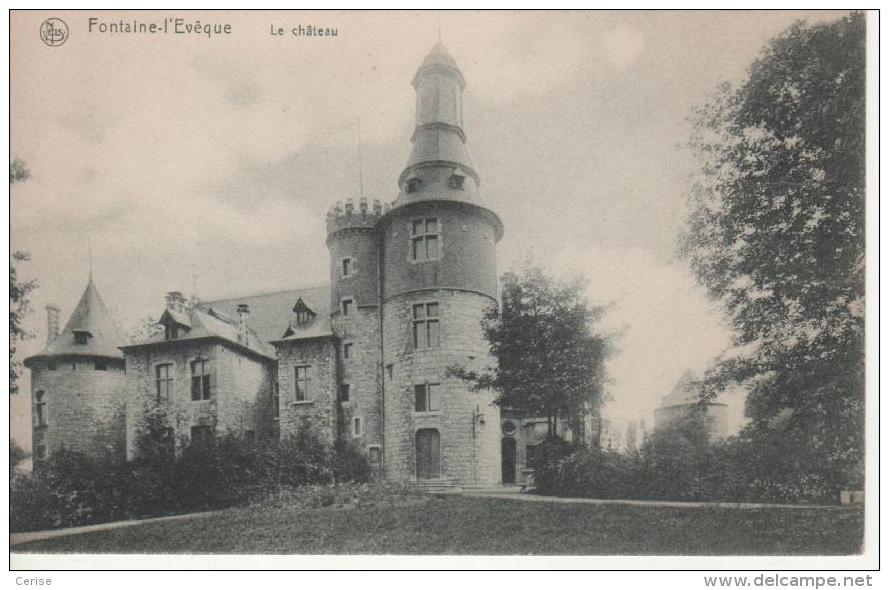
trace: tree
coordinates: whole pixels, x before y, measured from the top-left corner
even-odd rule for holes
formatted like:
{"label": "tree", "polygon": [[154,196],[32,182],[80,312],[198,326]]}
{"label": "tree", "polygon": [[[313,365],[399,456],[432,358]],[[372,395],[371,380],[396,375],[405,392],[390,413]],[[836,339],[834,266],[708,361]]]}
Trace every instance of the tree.
{"label": "tree", "polygon": [[17,182],[22,182],[30,178],[30,171],[22,160],[16,158],[10,162],[10,184],[13,184]]}
{"label": "tree", "polygon": [[796,485],[816,486],[828,495],[838,487],[860,483],[863,448],[864,363],[865,59],[865,16],[859,12],[833,23],[814,26],[797,23],[770,42],[750,69],[748,79],[736,87],[724,84],[709,104],[696,111],[691,146],[702,167],[689,195],[689,215],[680,248],[709,294],[722,303],[734,329],[734,349],[708,373],[706,395],[711,396],[734,380],[749,387],[746,412],[752,420],[745,437],[768,442],[770,460],[782,462],[762,467]]}
{"label": "tree", "polygon": [[[21,281],[17,274],[16,264],[30,260],[30,256],[24,252],[17,251],[12,254],[10,261],[10,285],[9,289],[10,305],[10,336],[9,359],[10,394],[18,393],[18,379],[21,363],[16,360],[15,356],[18,344],[30,336],[23,326],[23,321],[29,310],[29,294],[37,287],[36,280]],[[15,159],[10,164],[10,185],[30,178],[30,172],[21,160]]]}
{"label": "tree", "polygon": [[546,416],[548,421],[548,437],[558,437],[557,419],[567,418],[576,434],[582,417],[597,412],[603,400],[604,360],[609,350],[608,339],[593,330],[604,313],[604,307],[589,307],[583,296],[583,282],[579,279],[563,283],[554,281],[537,268],[525,269],[522,275],[507,272],[502,279],[502,310],[493,304],[485,313],[482,328],[497,364],[491,369],[480,373],[453,366],[450,372],[471,383],[473,388],[496,391],[498,405],[523,411],[534,416]]}
{"label": "tree", "polygon": [[10,471],[10,484],[12,484],[18,471],[18,466],[30,456],[26,451],[22,449],[14,439],[10,438],[9,442],[10,464],[9,463]]}

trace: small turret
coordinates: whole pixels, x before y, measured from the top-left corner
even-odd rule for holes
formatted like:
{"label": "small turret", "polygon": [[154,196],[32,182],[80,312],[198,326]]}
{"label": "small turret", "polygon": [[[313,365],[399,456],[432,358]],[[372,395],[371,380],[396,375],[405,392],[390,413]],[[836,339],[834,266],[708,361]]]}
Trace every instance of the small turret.
{"label": "small turret", "polygon": [[463,128],[463,111],[462,96],[466,82],[455,62],[439,42],[432,49],[420,66],[413,80],[416,93],[416,108],[415,129],[411,139],[413,147],[406,166],[398,180],[400,192],[396,205],[421,200],[447,199],[480,204],[478,189],[481,180],[474,168],[465,144],[466,138]]}

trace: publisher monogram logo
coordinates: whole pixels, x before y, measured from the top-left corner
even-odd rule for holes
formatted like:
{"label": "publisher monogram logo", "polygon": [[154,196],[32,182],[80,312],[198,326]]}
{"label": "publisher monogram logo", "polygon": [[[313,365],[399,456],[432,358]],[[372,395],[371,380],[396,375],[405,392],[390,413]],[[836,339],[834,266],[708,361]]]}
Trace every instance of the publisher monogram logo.
{"label": "publisher monogram logo", "polygon": [[69,30],[67,24],[62,20],[58,18],[49,18],[42,23],[40,27],[40,37],[45,44],[52,47],[59,46],[65,43],[69,34]]}

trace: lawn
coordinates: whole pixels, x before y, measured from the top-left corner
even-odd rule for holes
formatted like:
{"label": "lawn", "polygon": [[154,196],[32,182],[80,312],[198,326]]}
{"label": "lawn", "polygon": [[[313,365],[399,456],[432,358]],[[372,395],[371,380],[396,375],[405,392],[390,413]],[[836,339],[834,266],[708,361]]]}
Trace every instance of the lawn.
{"label": "lawn", "polygon": [[303,509],[275,504],[233,509],[202,518],[154,523],[38,541],[13,547],[14,552],[324,554],[405,554],[668,555],[844,555],[859,553],[863,534],[863,512],[860,508],[764,509],[683,508],[613,505],[565,504],[470,497],[450,496],[425,498],[403,505],[350,508]]}

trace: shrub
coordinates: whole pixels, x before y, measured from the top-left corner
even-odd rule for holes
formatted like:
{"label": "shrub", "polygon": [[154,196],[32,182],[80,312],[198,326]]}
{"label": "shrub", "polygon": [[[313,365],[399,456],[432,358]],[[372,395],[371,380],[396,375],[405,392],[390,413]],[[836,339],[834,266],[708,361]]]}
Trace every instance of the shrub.
{"label": "shrub", "polygon": [[340,440],[334,444],[334,455],[333,470],[334,478],[339,482],[349,482],[364,483],[370,481],[371,475],[371,466],[366,456],[354,442],[348,442]]}

